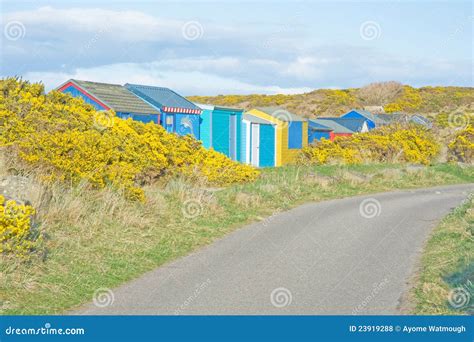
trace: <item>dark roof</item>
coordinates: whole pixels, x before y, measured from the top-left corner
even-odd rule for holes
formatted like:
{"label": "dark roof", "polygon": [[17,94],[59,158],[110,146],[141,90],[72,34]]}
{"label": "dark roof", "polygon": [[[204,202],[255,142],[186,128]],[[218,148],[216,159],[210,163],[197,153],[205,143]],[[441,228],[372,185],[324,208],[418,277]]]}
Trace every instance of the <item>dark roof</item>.
{"label": "dark roof", "polygon": [[125,87],[134,93],[150,103],[155,106],[161,109],[165,109],[165,107],[174,108],[179,108],[186,109],[194,111],[201,111],[201,109],[193,103],[175,92],[169,88],[153,86],[130,84],[126,83]]}
{"label": "dark roof", "polygon": [[335,133],[353,133],[355,132],[351,130],[344,126],[343,126],[334,120],[331,120],[334,118],[327,118],[323,119],[317,118],[319,119],[315,119],[309,120],[314,123],[315,123],[331,128],[334,132]]}
{"label": "dark roof", "polygon": [[65,83],[72,82],[117,112],[149,114],[160,114],[157,110],[134,94],[121,85],[94,82],[72,79]]}
{"label": "dark roof", "polygon": [[358,119],[338,117],[339,118],[329,117],[322,117],[318,119],[323,119],[332,120],[341,125],[347,128],[353,132],[361,132],[363,127],[364,127],[364,123],[366,123],[367,119]]}
{"label": "dark roof", "polygon": [[333,129],[320,123],[313,120],[308,120],[308,125],[309,129],[313,130],[322,131],[332,131]]}
{"label": "dark roof", "polygon": [[305,121],[307,120],[303,118],[295,114],[294,114],[283,108],[275,106],[271,107],[256,107],[256,109],[267,114],[272,116],[282,121]]}

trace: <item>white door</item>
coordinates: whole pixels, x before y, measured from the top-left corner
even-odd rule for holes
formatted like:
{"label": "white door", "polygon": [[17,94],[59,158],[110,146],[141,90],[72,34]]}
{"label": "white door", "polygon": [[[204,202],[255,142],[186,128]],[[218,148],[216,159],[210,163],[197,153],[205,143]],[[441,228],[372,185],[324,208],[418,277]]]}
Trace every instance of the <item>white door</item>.
{"label": "white door", "polygon": [[252,134],[251,139],[251,165],[258,167],[259,165],[259,153],[260,145],[259,147],[260,139],[260,129],[259,131],[260,125],[258,124],[252,124],[252,128],[251,130]]}

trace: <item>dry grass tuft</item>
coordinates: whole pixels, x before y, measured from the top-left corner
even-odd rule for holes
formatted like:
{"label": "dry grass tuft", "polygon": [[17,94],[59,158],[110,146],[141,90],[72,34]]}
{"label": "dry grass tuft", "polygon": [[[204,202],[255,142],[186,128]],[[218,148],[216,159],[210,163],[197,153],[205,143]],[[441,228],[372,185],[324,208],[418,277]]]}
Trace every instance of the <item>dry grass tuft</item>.
{"label": "dry grass tuft", "polygon": [[334,177],[318,174],[313,172],[306,174],[303,180],[306,184],[319,186],[324,189],[328,188],[336,182],[336,180]]}
{"label": "dry grass tuft", "polygon": [[371,181],[373,177],[373,175],[359,173],[342,169],[341,169],[336,172],[336,178],[342,181],[347,182],[353,186],[356,186],[362,184],[367,183]]}
{"label": "dry grass tuft", "polygon": [[261,204],[261,197],[257,194],[251,194],[243,192],[239,192],[235,194],[234,202],[239,206],[245,208],[250,208],[258,206]]}

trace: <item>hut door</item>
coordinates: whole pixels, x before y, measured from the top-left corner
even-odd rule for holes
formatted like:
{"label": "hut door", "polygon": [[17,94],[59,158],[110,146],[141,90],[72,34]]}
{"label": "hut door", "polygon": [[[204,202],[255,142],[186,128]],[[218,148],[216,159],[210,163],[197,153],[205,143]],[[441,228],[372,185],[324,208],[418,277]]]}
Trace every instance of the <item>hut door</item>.
{"label": "hut door", "polygon": [[236,123],[236,115],[230,115],[229,120],[229,155],[232,160],[236,160],[236,128],[237,130]]}
{"label": "hut door", "polygon": [[251,165],[258,167],[259,166],[260,136],[260,128],[259,124],[252,124],[251,135]]}

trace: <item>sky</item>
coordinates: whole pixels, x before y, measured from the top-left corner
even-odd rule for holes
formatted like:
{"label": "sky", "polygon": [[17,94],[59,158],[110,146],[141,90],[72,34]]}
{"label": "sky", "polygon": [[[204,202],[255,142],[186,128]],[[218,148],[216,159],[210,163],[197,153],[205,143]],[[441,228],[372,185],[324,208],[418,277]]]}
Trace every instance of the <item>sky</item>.
{"label": "sky", "polygon": [[187,96],[191,95],[304,93],[314,89],[360,87],[373,82],[394,80],[414,86],[473,86],[473,37],[474,19],[472,0],[432,1],[265,1],[232,0],[182,1],[123,1],[44,1],[0,0],[1,26],[0,77],[20,76],[27,80],[43,82],[49,91],[71,78],[119,84],[136,83],[169,87]]}

